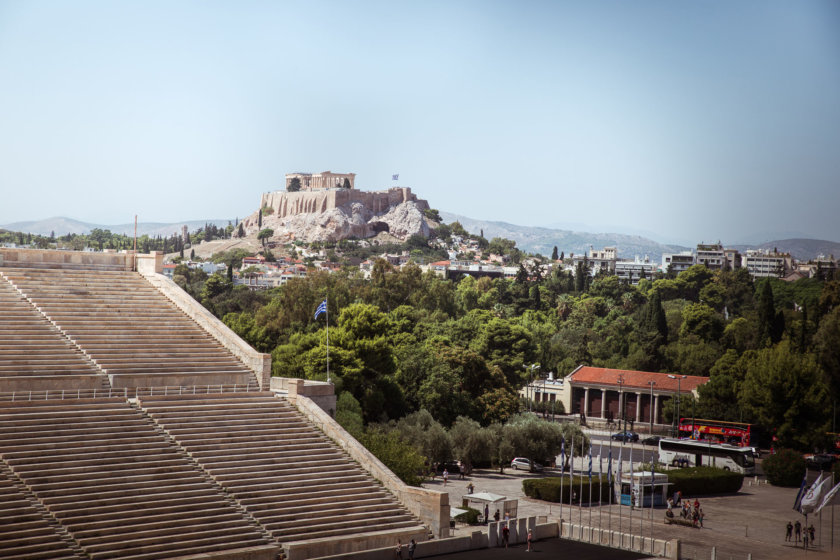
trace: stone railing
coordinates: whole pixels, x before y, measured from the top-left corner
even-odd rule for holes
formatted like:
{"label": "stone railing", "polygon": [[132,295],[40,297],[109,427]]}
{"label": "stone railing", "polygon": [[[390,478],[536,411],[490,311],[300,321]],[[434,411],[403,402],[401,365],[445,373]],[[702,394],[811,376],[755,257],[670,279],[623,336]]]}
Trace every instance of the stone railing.
{"label": "stone railing", "polygon": [[258,381],[262,390],[268,390],[271,373],[271,355],[261,353],[255,350],[228,327],[182,289],[173,281],[160,274],[147,272],[141,269],[141,274],[165,296],[197,323],[201,327],[241,360],[244,364],[255,372]]}
{"label": "stone railing", "polygon": [[678,560],[680,553],[680,543],[679,539],[669,540],[658,539],[616,531],[566,522],[560,520],[560,537],[613,548],[629,550],[652,556],[668,558],[672,560]]}
{"label": "stone railing", "polygon": [[427,526],[437,538],[449,537],[450,506],[448,493],[409,486],[402,481],[360,443],[348,433],[325,411],[311,399],[305,396],[304,380],[289,380],[287,398],[318,428],[339,445],[357,462],[374,477],[381,482],[383,486],[393,493],[404,506]]}

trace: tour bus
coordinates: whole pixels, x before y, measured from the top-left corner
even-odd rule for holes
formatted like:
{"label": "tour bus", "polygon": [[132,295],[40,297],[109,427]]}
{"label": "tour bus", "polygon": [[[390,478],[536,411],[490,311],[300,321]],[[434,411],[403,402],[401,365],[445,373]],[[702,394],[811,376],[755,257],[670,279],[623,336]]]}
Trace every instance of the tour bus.
{"label": "tour bus", "polygon": [[754,427],[747,423],[689,418],[681,418],[678,428],[680,438],[688,438],[698,440],[710,440],[714,443],[726,443],[742,447],[747,447],[758,444],[758,442],[753,443],[752,432]]}
{"label": "tour bus", "polygon": [[674,466],[710,466],[729,470],[747,475],[753,475],[755,471],[755,462],[751,449],[725,444],[716,444],[694,440],[662,439],[659,443],[659,462]]}

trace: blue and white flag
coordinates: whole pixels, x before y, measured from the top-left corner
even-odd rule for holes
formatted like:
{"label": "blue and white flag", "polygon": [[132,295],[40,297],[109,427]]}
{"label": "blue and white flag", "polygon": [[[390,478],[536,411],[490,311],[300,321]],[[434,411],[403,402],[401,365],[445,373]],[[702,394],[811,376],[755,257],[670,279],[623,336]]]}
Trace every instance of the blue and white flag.
{"label": "blue and white flag", "polygon": [[611,485],[613,481],[612,476],[612,453],[611,448],[608,453],[608,481]]}
{"label": "blue and white flag", "polygon": [[600,478],[603,472],[603,463],[602,448],[602,444],[599,444],[599,478]]}
{"label": "blue and white flag", "polygon": [[314,317],[316,319],[322,314],[327,312],[327,300],[325,299],[318,307],[316,310]]}
{"label": "blue and white flag", "polygon": [[820,512],[822,508],[829,504],[840,489],[840,482],[825,494],[825,496],[819,506],[814,510],[814,515]]}
{"label": "blue and white flag", "polygon": [[565,468],[566,459],[565,448],[565,440],[564,438],[561,442],[561,473]]}
{"label": "blue and white flag", "polygon": [[399,178],[399,174],[393,174],[392,176],[392,180],[395,181],[397,181]]}
{"label": "blue and white flag", "polygon": [[807,480],[807,469],[806,473],[801,483],[800,488],[797,494],[793,508],[795,511],[799,512],[802,498],[804,494]]}
{"label": "blue and white flag", "polygon": [[591,444],[590,442],[589,452],[589,456],[588,473],[589,482],[591,485],[592,471],[593,462],[592,455],[592,449]]}

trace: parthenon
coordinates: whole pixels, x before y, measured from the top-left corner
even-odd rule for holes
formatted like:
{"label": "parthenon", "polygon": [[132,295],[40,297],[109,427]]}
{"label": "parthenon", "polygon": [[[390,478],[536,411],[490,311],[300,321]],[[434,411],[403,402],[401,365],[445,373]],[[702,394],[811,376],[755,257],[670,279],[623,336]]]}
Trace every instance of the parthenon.
{"label": "parthenon", "polygon": [[334,173],[330,171],[326,171],[319,173],[302,173],[300,172],[285,174],[285,184],[287,191],[291,182],[294,178],[298,178],[300,181],[301,190],[316,190],[334,188],[339,188],[344,185],[345,179],[349,181],[351,189],[355,188],[355,173]]}

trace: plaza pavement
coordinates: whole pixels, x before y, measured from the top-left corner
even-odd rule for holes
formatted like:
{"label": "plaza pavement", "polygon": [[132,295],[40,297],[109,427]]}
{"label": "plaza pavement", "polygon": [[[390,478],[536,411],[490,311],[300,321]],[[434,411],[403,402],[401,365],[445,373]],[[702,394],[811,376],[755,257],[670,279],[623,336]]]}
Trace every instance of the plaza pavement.
{"label": "plaza pavement", "polygon": [[[798,488],[780,488],[752,479],[745,479],[744,485],[738,494],[701,497],[700,502],[705,515],[704,528],[700,529],[664,524],[664,508],[654,508],[652,525],[649,509],[645,510],[645,520],[642,524],[643,536],[650,537],[652,527],[654,539],[680,539],[682,546],[681,557],[709,560],[712,546],[716,547],[718,560],[746,560],[748,553],[755,560],[782,558],[790,560],[806,555],[801,546],[797,548],[784,540],[785,527],[788,521],[805,520],[802,516],[792,510]],[[556,522],[561,514],[561,505],[527,498],[522,491],[522,481],[527,478],[543,476],[506,469],[502,475],[496,470],[477,470],[463,480],[455,475],[444,488],[441,478],[424,483],[423,487],[447,491],[450,495],[450,505],[460,506],[470,481],[475,487],[475,492],[490,492],[519,500],[518,513],[519,517],[543,515]],[[632,514],[628,506],[607,505],[577,508],[564,504],[562,508],[563,520],[589,525],[591,515],[592,525],[619,530],[619,515],[623,531],[627,533]],[[835,505],[833,530],[835,546],[831,549],[831,506],[824,509],[822,520],[809,518],[816,529],[817,546],[806,553],[811,558],[840,558],[840,506]],[[639,509],[632,512],[633,534],[638,535],[640,530]],[[455,534],[468,535],[475,529],[459,523]],[[547,468],[545,475],[558,475],[559,471]]]}

